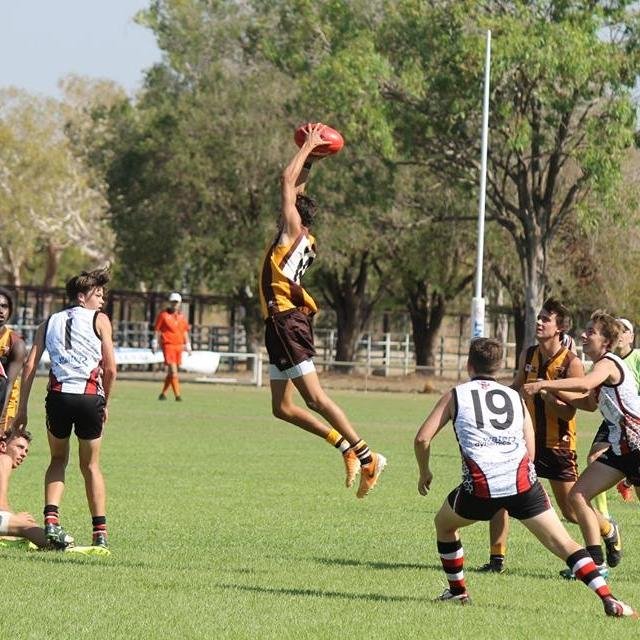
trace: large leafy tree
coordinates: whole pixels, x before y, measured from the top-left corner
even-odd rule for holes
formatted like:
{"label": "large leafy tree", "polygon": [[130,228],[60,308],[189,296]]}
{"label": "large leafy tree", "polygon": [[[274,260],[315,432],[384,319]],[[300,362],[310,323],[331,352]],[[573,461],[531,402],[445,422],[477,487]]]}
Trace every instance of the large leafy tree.
{"label": "large leafy tree", "polygon": [[384,83],[382,91],[396,107],[397,132],[405,142],[403,151],[411,158],[423,157],[437,172],[471,182],[477,179],[479,158],[480,86],[484,56],[484,31],[490,27],[494,33],[488,178],[488,215],[510,235],[517,253],[524,287],[524,343],[532,342],[535,316],[549,283],[548,278],[549,252],[560,228],[573,215],[593,222],[595,209],[585,207],[586,203],[615,203],[612,197],[621,183],[621,162],[633,142],[635,111],[631,98],[638,61],[638,21],[631,2],[452,2],[430,3],[409,0],[389,3],[380,43],[394,69],[393,80]]}
{"label": "large leafy tree", "polygon": [[428,166],[432,172],[459,184],[477,185],[479,176],[481,101],[486,29],[494,33],[488,178],[488,218],[503,228],[512,241],[520,266],[523,342],[532,340],[535,315],[548,288],[549,255],[558,231],[571,216],[592,223],[603,204],[610,207],[621,180],[620,164],[634,140],[635,112],[631,97],[638,61],[638,20],[632,1],[599,2],[449,1],[396,0],[368,5],[365,12],[359,2],[298,2],[269,3],[277,27],[267,52],[301,78],[308,94],[325,89],[324,103],[333,105],[343,100],[352,104],[352,118],[384,139],[391,130],[396,160]]}
{"label": "large leafy tree", "polygon": [[54,285],[62,253],[69,250],[78,250],[93,263],[106,263],[111,257],[113,247],[103,183],[91,173],[83,159],[76,154],[65,131],[65,109],[62,104],[54,100],[31,95],[21,91],[9,89],[0,93],[0,211],[3,233],[6,239],[0,246],[0,267],[11,284],[20,285],[26,270],[37,263],[43,265],[42,285],[49,286]]}

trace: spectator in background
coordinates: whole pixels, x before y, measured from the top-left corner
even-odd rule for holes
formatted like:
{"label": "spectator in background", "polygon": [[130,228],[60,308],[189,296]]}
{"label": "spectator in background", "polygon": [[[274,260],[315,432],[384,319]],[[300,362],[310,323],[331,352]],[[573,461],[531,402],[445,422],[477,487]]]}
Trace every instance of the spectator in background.
{"label": "spectator in background", "polygon": [[178,373],[178,369],[182,361],[182,353],[185,349],[190,355],[192,351],[189,336],[189,326],[188,322],[180,310],[182,299],[180,293],[174,292],[169,295],[169,306],[158,314],[154,327],[155,333],[152,343],[151,348],[154,353],[161,347],[166,367],[166,375],[162,391],[158,398],[162,401],[166,400],[166,394],[169,388],[172,388],[176,401],[182,401]]}

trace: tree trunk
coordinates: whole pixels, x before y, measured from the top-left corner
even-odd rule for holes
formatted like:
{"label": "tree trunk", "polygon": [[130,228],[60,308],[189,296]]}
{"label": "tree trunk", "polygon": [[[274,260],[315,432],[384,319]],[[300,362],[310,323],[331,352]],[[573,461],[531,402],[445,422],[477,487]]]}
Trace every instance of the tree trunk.
{"label": "tree trunk", "polygon": [[536,343],[535,336],[535,328],[537,315],[544,301],[546,279],[545,275],[546,259],[546,254],[542,239],[538,235],[532,233],[526,240],[523,278],[525,285],[524,314],[524,332],[522,348],[527,347]]}
{"label": "tree trunk", "polygon": [[[433,367],[435,363],[434,349],[445,313],[446,307],[446,302],[443,294],[433,294],[429,297],[427,293],[427,285],[423,282],[416,284],[416,288],[410,297],[407,305],[412,325],[416,365],[426,367]],[[420,371],[420,373],[433,374],[432,370]]]}
{"label": "tree trunk", "polygon": [[54,286],[55,280],[58,270],[61,252],[61,248],[49,242],[46,248],[46,260],[45,273],[43,281],[43,288],[50,288]]}
{"label": "tree trunk", "polygon": [[[335,358],[336,362],[354,362],[357,344],[361,334],[368,322],[373,308],[379,295],[370,296],[367,288],[370,263],[368,251],[352,257],[351,263],[343,268],[339,273],[334,270],[322,270],[319,275],[324,297],[336,314],[337,340]],[[340,366],[334,368],[340,372],[351,372],[352,366]]]}

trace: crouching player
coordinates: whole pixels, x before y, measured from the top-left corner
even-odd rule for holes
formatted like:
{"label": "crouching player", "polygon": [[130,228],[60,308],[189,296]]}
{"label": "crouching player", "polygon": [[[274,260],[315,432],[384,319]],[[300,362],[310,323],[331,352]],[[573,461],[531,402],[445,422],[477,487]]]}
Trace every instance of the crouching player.
{"label": "crouching player", "polygon": [[451,420],[462,456],[463,482],[449,494],[435,518],[438,550],[449,586],[437,600],[466,604],[470,602],[463,573],[463,549],[458,530],[479,520],[488,520],[501,508],[523,523],[547,549],[566,562],[571,571],[600,597],[607,615],[638,617],[633,608],[614,597],[587,551],[570,537],[553,508],[544,489],[537,479],[534,468],[534,434],[530,416],[518,392],[497,382],[494,377],[502,360],[502,344],[495,339],[479,338],[471,342],[467,365],[470,381],[453,388],[443,396],[418,431],[414,443],[419,472],[418,492],[424,496],[428,495],[433,476],[429,466],[430,441]]}
{"label": "crouching player", "polygon": [[[57,539],[48,539],[45,535],[43,528],[39,527],[31,514],[24,512],[12,513],[8,501],[8,490],[11,473],[24,461],[28,454],[32,435],[27,431],[21,431],[14,429],[8,429],[0,439],[0,536],[12,536],[28,540],[41,548],[53,547],[62,550],[73,543],[73,538],[63,532]],[[2,540],[2,546],[13,546],[9,540]]]}

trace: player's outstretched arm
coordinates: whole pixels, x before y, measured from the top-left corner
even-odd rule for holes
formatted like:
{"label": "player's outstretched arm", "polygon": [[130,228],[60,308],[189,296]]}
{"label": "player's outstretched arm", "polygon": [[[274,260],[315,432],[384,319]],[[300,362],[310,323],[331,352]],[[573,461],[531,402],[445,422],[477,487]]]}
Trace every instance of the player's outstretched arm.
{"label": "player's outstretched arm", "polygon": [[524,396],[532,396],[542,390],[546,390],[554,392],[562,391],[575,392],[584,396],[599,386],[606,381],[615,384],[619,381],[620,375],[615,364],[610,359],[605,358],[598,360],[590,372],[583,376],[554,380],[540,380],[530,383],[526,383],[523,387]]}
{"label": "player's outstretched arm", "polygon": [[38,328],[35,335],[33,344],[22,369],[20,398],[16,415],[12,421],[12,425],[17,428],[22,429],[26,427],[28,419],[27,414],[28,402],[34,378],[40,361],[45,348],[45,340],[46,322],[43,322]]}
{"label": "player's outstretched arm", "polygon": [[[545,403],[550,407],[555,415],[564,420],[570,420],[574,418],[577,408],[581,408],[592,411],[596,408],[590,409],[590,393],[586,394],[557,391],[555,392],[542,390],[540,394]],[[570,363],[567,372],[567,377],[572,378],[584,376],[584,368],[582,362],[577,358],[573,358]],[[575,405],[576,401],[584,406]]]}
{"label": "player's outstretched arm", "polygon": [[419,429],[414,440],[414,450],[419,470],[418,492],[424,496],[428,495],[433,475],[429,467],[430,449],[431,442],[433,438],[449,421],[452,417],[451,407],[453,395],[452,390],[442,396],[432,411]]}
{"label": "player's outstretched arm", "polygon": [[298,150],[284,170],[281,177],[281,195],[282,209],[281,213],[283,230],[290,238],[295,238],[299,233],[302,225],[300,217],[296,207],[296,198],[298,194],[303,192],[307,181],[311,160],[310,155],[314,148],[325,143],[321,135],[324,126],[321,122],[307,128],[307,137],[304,143]]}

